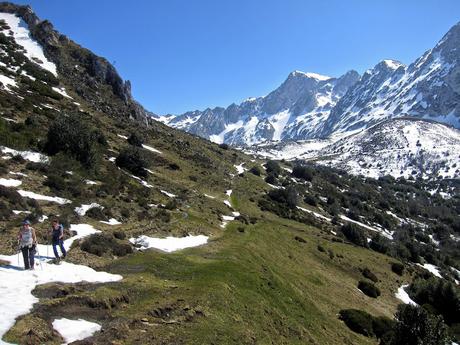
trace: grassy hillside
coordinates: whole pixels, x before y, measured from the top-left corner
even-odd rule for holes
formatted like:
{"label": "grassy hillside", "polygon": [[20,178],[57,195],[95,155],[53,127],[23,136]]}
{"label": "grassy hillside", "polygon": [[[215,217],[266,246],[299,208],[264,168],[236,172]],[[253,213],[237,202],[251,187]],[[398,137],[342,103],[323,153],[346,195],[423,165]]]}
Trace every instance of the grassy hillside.
{"label": "grassy hillside", "polygon": [[[399,302],[394,295],[400,286],[422,276],[423,268],[413,265],[415,253],[420,263],[429,262],[440,266],[446,279],[455,279],[449,266],[458,266],[458,242],[450,236],[457,233],[459,199],[430,198],[426,185],[419,181],[372,181],[324,168],[311,167],[301,176],[288,172],[293,166],[282,161],[275,175],[262,166],[267,163],[231,149],[144,119],[132,113],[133,101],[123,99],[118,88],[123,82],[114,84],[89,71],[96,57],[74,43],[61,37],[51,56],[57,61],[59,76],[55,78],[27,60],[8,34],[5,23],[0,23],[0,46],[6,54],[0,54],[2,73],[17,82],[15,86],[0,89],[1,116],[0,121],[0,178],[18,184],[14,186],[0,186],[0,254],[16,254],[18,227],[24,218],[31,219],[40,243],[48,243],[49,219],[57,215],[67,230],[70,224],[91,224],[103,234],[74,242],[66,260],[124,276],[120,282],[103,284],[68,284],[52,283],[39,286],[32,293],[40,299],[29,314],[22,316],[4,337],[6,341],[23,344],[58,344],[64,342],[50,324],[61,316],[99,322],[103,329],[87,341],[98,344],[378,344],[377,339],[352,332],[338,317],[340,310],[352,308],[364,310],[375,316],[393,317]],[[209,243],[200,247],[169,253],[153,250],[139,251],[130,244],[129,238],[144,235],[155,237],[190,235],[209,235]],[[424,237],[417,227],[406,229],[388,247],[387,255],[367,247],[367,236],[375,242],[374,233],[361,225],[384,227],[396,233],[404,227],[384,211],[391,211],[399,217],[430,226]],[[378,298],[368,297],[357,288],[366,268],[377,276],[376,286],[382,292]],[[366,242],[357,247],[341,230],[345,213],[352,220],[362,222],[357,232]],[[20,196],[20,190],[69,199],[63,204]],[[431,227],[436,222],[442,225],[439,248],[432,243],[427,234],[439,235]],[[403,260],[407,267],[402,277],[392,272],[391,263]],[[38,162],[31,162],[23,150],[39,152],[48,158]],[[91,202],[101,205],[80,216],[75,208]],[[234,212],[241,214],[224,227],[223,221]],[[418,210],[403,206],[414,200],[420,201]],[[70,98],[55,92],[51,85],[65,89]],[[100,223],[113,218],[122,223],[116,226]],[[453,183],[443,187],[456,192],[457,185]],[[72,72],[75,62],[82,66]],[[103,65],[115,74],[112,66]],[[237,166],[246,171],[239,174]]]}

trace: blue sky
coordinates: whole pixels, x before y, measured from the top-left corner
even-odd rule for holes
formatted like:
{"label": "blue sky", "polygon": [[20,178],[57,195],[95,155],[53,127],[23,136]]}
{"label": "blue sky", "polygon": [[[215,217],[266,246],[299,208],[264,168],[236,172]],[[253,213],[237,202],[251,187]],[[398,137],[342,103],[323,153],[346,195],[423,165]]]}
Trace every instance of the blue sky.
{"label": "blue sky", "polygon": [[237,103],[248,97],[265,95],[282,83],[291,71],[298,70],[314,72],[331,76],[339,76],[352,68],[361,73],[383,59],[392,58],[408,64],[432,47],[453,25],[460,21],[460,1],[456,0],[347,0],[330,0],[318,1],[296,0],[273,1],[269,0],[135,0],[131,1],[107,0],[21,0],[16,3],[30,4],[42,19],[49,19],[57,29],[78,43],[113,62],[123,78],[131,80],[133,96],[148,109],[158,114],[177,113],[214,106],[227,106],[233,102]]}

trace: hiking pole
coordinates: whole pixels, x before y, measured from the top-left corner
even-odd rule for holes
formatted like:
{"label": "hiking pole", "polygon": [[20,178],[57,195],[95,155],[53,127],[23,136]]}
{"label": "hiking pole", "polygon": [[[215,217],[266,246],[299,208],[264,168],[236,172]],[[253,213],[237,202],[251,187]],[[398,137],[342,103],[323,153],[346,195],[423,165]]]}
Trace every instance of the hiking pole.
{"label": "hiking pole", "polygon": [[38,258],[41,269],[43,271],[42,261],[41,258],[38,247],[38,242],[36,245]]}

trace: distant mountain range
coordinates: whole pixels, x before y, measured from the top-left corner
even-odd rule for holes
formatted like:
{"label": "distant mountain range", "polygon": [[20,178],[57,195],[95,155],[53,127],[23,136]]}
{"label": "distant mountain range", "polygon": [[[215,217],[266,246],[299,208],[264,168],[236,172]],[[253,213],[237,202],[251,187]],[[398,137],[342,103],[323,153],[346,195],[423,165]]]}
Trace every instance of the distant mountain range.
{"label": "distant mountain range", "polygon": [[268,141],[305,140],[347,135],[367,128],[387,119],[404,116],[409,116],[442,122],[460,128],[460,23],[450,29],[448,33],[432,48],[407,67],[396,60],[383,60],[361,76],[355,71],[350,71],[337,79],[316,74],[293,71],[281,86],[266,96],[248,99],[238,105],[232,104],[226,108],[218,107],[201,111],[192,111],[176,116],[162,116],[157,119],[173,127],[184,130],[219,143],[223,142],[237,146],[248,146]]}

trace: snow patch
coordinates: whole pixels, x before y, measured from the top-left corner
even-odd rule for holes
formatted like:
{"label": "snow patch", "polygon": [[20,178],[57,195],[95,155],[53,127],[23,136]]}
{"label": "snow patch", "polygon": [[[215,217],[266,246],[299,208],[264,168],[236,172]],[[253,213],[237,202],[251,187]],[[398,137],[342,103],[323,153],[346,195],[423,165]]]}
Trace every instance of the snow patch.
{"label": "snow patch", "polygon": [[64,338],[66,344],[70,343],[87,338],[93,335],[93,334],[101,329],[101,325],[81,319],[76,320],[72,320],[64,318],[54,320],[52,324],[54,329]]}
{"label": "snow patch", "polygon": [[209,236],[199,235],[195,236],[191,235],[184,237],[179,238],[170,236],[165,238],[157,238],[143,235],[136,238],[131,238],[129,241],[143,250],[151,248],[155,248],[165,252],[172,252],[191,247],[199,246],[207,243]]}
{"label": "snow patch", "polygon": [[83,204],[79,207],[77,207],[73,210],[80,216],[85,216],[86,212],[91,209],[94,208],[99,208],[103,209],[103,208],[100,204],[96,203],[92,203],[90,204]]}
{"label": "snow patch", "polygon": [[405,290],[409,285],[410,284],[405,284],[407,285],[403,285],[399,288],[398,289],[397,293],[395,293],[395,297],[402,301],[402,302],[406,304],[410,304],[415,306],[419,305],[417,303],[413,301]]}
{"label": "snow patch", "polygon": [[22,181],[14,179],[10,179],[0,178],[0,185],[7,187],[17,187],[22,184]]}
{"label": "snow patch", "polygon": [[4,154],[10,155],[12,157],[18,155],[22,156],[25,159],[36,163],[41,162],[45,163],[49,161],[48,157],[37,152],[27,151],[20,151],[16,150],[6,147],[0,146],[0,151]]}
{"label": "snow patch", "polygon": [[71,203],[71,201],[67,199],[59,197],[52,197],[38,194],[33,192],[21,190],[18,190],[18,192],[21,196],[33,199],[47,201],[54,202],[62,205],[65,204]]}

